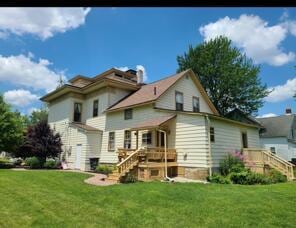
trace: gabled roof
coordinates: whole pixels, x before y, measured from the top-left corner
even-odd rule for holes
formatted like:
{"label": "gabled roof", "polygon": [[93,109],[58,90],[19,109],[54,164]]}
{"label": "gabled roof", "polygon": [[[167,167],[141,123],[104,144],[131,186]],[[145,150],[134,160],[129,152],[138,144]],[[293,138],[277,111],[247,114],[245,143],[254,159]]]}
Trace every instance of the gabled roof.
{"label": "gabled roof", "polygon": [[74,122],[70,124],[74,127],[76,127],[82,129],[86,131],[91,131],[95,132],[96,131],[100,132],[103,130],[98,129],[88,125],[82,123],[78,123]]}
{"label": "gabled roof", "polygon": [[150,129],[162,126],[163,125],[170,120],[176,117],[176,114],[172,114],[174,115],[162,116],[164,117],[158,117],[151,119],[146,120],[138,124],[131,129],[132,130]]}
{"label": "gabled roof", "polygon": [[155,102],[159,98],[172,86],[180,79],[187,74],[191,75],[193,80],[196,85],[211,109],[213,113],[219,115],[218,111],[216,109],[210,100],[207,94],[191,69],[187,70],[157,81],[143,86],[138,90],[107,109],[107,111],[113,111],[144,104]]}
{"label": "gabled roof", "polygon": [[260,118],[256,118],[265,128],[265,129],[264,133],[263,131],[260,136],[264,138],[273,137],[290,137],[290,135],[292,127],[296,128],[296,119],[295,114],[290,114],[292,115],[285,115],[273,117]]}
{"label": "gabled roof", "polygon": [[238,121],[249,124],[253,124],[257,125],[261,127],[263,127],[260,123],[259,121],[252,117],[253,116],[248,115],[238,108],[236,108],[226,114],[225,117],[233,120]]}

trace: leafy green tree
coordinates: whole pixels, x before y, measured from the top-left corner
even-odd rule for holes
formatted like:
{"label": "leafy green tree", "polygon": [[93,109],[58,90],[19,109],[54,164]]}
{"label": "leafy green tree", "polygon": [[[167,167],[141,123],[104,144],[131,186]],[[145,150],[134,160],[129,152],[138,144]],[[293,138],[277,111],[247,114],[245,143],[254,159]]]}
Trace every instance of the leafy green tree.
{"label": "leafy green tree", "polygon": [[62,142],[59,133],[56,133],[51,129],[46,120],[42,120],[34,125],[29,126],[25,137],[24,142],[20,147],[17,153],[17,156],[25,158],[28,157],[34,157],[32,156],[39,157],[40,161],[45,162],[46,158],[53,158],[58,157],[62,150]]}
{"label": "leafy green tree", "polygon": [[17,150],[18,146],[22,143],[23,133],[23,124],[22,120],[19,115],[15,112],[11,111],[11,107],[7,104],[5,102],[2,95],[0,95],[0,151],[13,152]]}
{"label": "leafy green tree", "polygon": [[259,108],[263,106],[263,98],[267,96],[269,93],[266,85],[262,85],[259,77],[258,76],[260,72],[260,66],[254,65],[251,59],[247,58],[246,55],[241,53],[240,50],[232,46],[231,40],[221,36],[200,44],[195,47],[190,46],[188,52],[183,55],[185,56],[177,56],[177,60],[179,67],[177,71],[179,72],[191,68],[195,73],[208,94],[211,100],[222,116],[234,108],[238,108],[248,114],[255,114]]}
{"label": "leafy green tree", "polygon": [[48,111],[46,107],[41,108],[40,110],[36,110],[32,112],[29,118],[30,120],[30,124],[34,124],[33,125],[41,121],[47,121],[48,117]]}

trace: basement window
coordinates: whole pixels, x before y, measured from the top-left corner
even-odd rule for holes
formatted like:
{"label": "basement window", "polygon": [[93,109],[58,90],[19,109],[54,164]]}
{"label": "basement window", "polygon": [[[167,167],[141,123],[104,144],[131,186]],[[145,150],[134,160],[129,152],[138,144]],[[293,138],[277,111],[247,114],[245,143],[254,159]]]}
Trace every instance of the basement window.
{"label": "basement window", "polygon": [[159,171],[160,170],[154,169],[150,171],[150,175],[153,176],[159,176]]}

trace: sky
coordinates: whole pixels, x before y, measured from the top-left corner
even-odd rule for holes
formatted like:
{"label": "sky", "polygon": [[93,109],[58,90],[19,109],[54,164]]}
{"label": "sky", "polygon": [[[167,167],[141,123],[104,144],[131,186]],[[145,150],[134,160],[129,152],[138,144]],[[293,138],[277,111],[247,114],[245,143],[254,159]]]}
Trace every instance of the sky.
{"label": "sky", "polygon": [[226,36],[232,40],[233,44],[237,47],[257,64],[261,66],[260,78],[263,84],[266,84],[271,92],[264,100],[264,106],[258,110],[258,117],[282,115],[289,106],[296,113],[296,101],[292,97],[296,89],[296,8],[235,8],[200,8],[196,7],[146,8],[133,8],[107,7],[105,8],[0,8],[0,93],[4,95],[5,101],[12,105],[13,109],[18,110],[23,114],[28,114],[43,107],[39,98],[56,88],[61,77],[65,82],[78,74],[93,77],[113,67],[121,69],[143,69],[146,83],[154,81],[175,73],[178,67],[176,57],[185,53],[190,45],[194,46],[220,35]]}

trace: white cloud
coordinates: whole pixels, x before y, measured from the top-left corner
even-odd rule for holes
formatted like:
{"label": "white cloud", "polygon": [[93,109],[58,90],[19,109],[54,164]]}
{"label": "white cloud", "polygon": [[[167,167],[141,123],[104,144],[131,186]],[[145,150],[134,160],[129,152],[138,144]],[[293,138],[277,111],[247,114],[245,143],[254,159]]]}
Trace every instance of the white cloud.
{"label": "white cloud", "polygon": [[[200,33],[204,38],[207,41],[221,35],[225,36],[232,40],[235,45],[243,49],[247,56],[252,58],[257,63],[267,63],[276,66],[280,66],[294,60],[295,58],[295,53],[291,52],[285,52],[280,44],[285,40],[289,31],[294,31],[290,25],[291,29],[284,23],[280,23],[269,27],[268,22],[261,19],[259,16],[242,14],[238,19],[234,18],[224,17],[213,23],[208,24],[199,28]],[[295,28],[295,34],[296,32],[296,26]],[[283,17],[285,20],[286,16]]]}
{"label": "white cloud", "polygon": [[[147,73],[144,66],[140,65],[136,65],[136,70],[142,70],[143,72],[143,80],[145,83],[148,79]],[[128,66],[125,66],[121,67],[114,67],[114,68],[122,71],[126,71],[130,69],[133,69],[128,67]]]}
{"label": "white cloud", "polygon": [[263,114],[262,116],[258,116],[255,118],[260,118],[273,117],[278,116],[276,114],[272,113],[266,113],[268,114]]}
{"label": "white cloud", "polygon": [[44,40],[53,36],[57,33],[63,33],[70,29],[74,29],[85,23],[85,19],[87,15],[90,11],[90,8],[77,8],[79,7],[67,8],[63,7],[57,8],[52,7],[46,8],[29,8],[9,7],[4,7],[0,9],[0,37],[5,38],[9,34],[23,35],[24,34],[31,34],[37,36],[43,40]]}
{"label": "white cloud", "polygon": [[24,107],[29,105],[36,101],[38,101],[38,96],[34,94],[27,90],[20,89],[18,90],[11,90],[4,93],[4,100],[8,103],[15,106],[20,107]]}
{"label": "white cloud", "polygon": [[66,78],[63,72],[59,72],[49,69],[49,67],[52,63],[45,59],[41,59],[35,62],[32,58],[33,54],[30,52],[28,56],[22,55],[5,57],[0,55],[0,82],[9,82],[15,85],[19,85],[23,86],[37,90],[41,89],[49,92],[53,90],[57,87],[59,78],[62,77],[65,81]]}
{"label": "white cloud", "polygon": [[292,98],[296,91],[296,77],[293,79],[289,79],[284,85],[280,85],[273,87],[269,88],[270,91],[273,91],[264,99],[268,102],[278,102],[283,101],[287,99]]}
{"label": "white cloud", "polygon": [[125,71],[124,72],[130,69],[126,66],[123,67],[115,67],[113,68],[117,69],[121,71]]}

